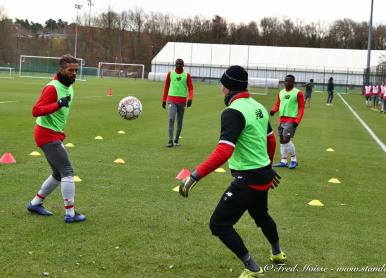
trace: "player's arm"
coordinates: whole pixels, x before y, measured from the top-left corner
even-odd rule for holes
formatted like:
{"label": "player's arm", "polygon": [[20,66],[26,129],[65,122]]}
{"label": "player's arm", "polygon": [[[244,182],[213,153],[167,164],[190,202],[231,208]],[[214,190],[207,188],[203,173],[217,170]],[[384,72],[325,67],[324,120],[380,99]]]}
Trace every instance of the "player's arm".
{"label": "player's arm", "polygon": [[271,162],[271,166],[272,164],[274,159],[274,155],[276,150],[276,139],[273,131],[271,126],[269,122],[268,121],[267,136],[267,152]]}
{"label": "player's arm", "polygon": [[192,101],[194,92],[193,88],[193,84],[191,76],[188,72],[187,75],[187,85],[189,94],[188,96],[187,107],[190,107],[192,105]]}
{"label": "player's arm", "polygon": [[165,82],[164,89],[163,93],[162,102],[166,102],[169,90],[170,84],[170,72],[168,72]]}
{"label": "player's arm", "polygon": [[297,95],[298,107],[298,115],[295,120],[295,124],[298,125],[299,125],[302,119],[304,112],[304,97],[302,92],[300,90]]}
{"label": "player's arm", "polygon": [[60,109],[58,102],[56,90],[54,86],[47,86],[43,89],[42,93],[32,109],[32,114],[34,117],[43,116],[50,114]]}
{"label": "player's arm", "polygon": [[280,97],[278,93],[275,103],[270,112],[270,115],[273,116],[275,112],[276,113],[278,110],[279,112],[280,102]]}
{"label": "player's arm", "polygon": [[228,108],[222,113],[221,120],[221,133],[219,142],[216,148],[208,158],[195,169],[200,178],[204,177],[213,171],[218,168],[228,160],[231,156],[234,150],[237,140],[245,126],[245,121],[244,117],[241,112],[234,109]]}
{"label": "player's arm", "polygon": [[199,179],[204,177],[213,171],[218,168],[223,164],[231,157],[235,147],[237,140],[245,126],[245,120],[243,116],[239,111],[229,108],[222,113],[221,120],[221,133],[219,142],[216,148],[206,160],[202,163],[192,172],[191,176],[181,182],[180,187],[179,193],[184,197],[188,197],[190,190],[195,186]]}
{"label": "player's arm", "polygon": [[188,99],[191,100],[193,99],[194,91],[192,79],[190,74],[188,72],[187,77],[187,83],[189,95]]}

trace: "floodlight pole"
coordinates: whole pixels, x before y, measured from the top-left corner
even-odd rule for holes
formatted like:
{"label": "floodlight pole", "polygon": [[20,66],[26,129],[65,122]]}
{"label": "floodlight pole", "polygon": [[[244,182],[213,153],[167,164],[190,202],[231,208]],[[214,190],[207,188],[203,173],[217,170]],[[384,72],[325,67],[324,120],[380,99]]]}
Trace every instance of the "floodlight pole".
{"label": "floodlight pole", "polygon": [[87,0],[89,8],[89,13],[88,26],[92,26],[90,25],[91,21],[91,7],[95,5],[93,4],[92,0]]}
{"label": "floodlight pole", "polygon": [[371,10],[369,23],[368,36],[368,46],[367,61],[366,74],[366,78],[365,83],[369,82],[370,80],[370,67],[371,53],[372,35],[372,29],[373,11],[373,4],[374,0],[371,0]]}
{"label": "floodlight pole", "polygon": [[77,44],[78,30],[77,26],[78,16],[78,12],[82,7],[83,6],[79,4],[75,4],[76,13],[75,30],[75,43],[74,56],[76,59],[77,53]]}

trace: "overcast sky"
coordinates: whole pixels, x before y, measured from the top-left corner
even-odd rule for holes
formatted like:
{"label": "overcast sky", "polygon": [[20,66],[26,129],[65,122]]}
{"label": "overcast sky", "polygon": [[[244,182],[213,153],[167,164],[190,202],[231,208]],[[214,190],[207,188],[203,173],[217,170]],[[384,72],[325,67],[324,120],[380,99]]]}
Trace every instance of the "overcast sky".
{"label": "overcast sky", "polygon": [[[306,22],[321,22],[326,25],[338,19],[350,18],[356,21],[369,21],[371,0],[250,0],[139,0],[92,0],[93,4],[91,12],[92,16],[107,11],[109,5],[113,11],[119,12],[130,9],[141,8],[146,12],[157,12],[165,14],[170,14],[185,18],[200,15],[206,18],[210,19],[215,15],[219,15],[227,19],[227,21],[238,23],[241,22],[247,23],[252,20],[258,21],[264,17],[276,17],[281,18],[285,17]],[[0,7],[4,8],[8,17],[12,18],[27,19],[34,22],[44,23],[47,19],[51,18],[56,20],[60,18],[65,21],[69,22],[73,22],[76,16],[75,4],[81,4],[82,8],[79,12],[89,14],[88,0],[0,0]],[[373,22],[375,25],[386,24],[386,0],[374,0],[374,15]]]}

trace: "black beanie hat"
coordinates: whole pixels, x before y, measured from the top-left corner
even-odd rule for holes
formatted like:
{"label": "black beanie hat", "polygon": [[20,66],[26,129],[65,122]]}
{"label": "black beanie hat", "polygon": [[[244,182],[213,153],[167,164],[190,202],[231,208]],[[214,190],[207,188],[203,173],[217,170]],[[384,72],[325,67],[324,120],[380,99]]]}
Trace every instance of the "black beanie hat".
{"label": "black beanie hat", "polygon": [[248,85],[248,74],[246,70],[242,67],[237,65],[233,65],[228,68],[224,73],[221,78],[220,81],[223,85],[225,87],[231,91],[235,91],[246,90]]}

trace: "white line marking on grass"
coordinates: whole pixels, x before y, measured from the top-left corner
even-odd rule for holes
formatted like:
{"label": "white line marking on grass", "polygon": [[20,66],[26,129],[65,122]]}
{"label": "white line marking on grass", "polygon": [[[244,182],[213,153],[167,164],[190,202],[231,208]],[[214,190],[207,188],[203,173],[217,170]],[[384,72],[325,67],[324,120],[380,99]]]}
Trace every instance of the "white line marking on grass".
{"label": "white line marking on grass", "polygon": [[0,104],[11,103],[17,102],[15,101],[1,101]]}
{"label": "white line marking on grass", "polygon": [[386,146],[367,125],[359,116],[347,102],[339,93],[338,95],[349,109],[358,120],[364,127],[375,141],[381,148],[386,154]]}

